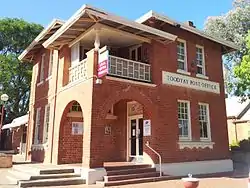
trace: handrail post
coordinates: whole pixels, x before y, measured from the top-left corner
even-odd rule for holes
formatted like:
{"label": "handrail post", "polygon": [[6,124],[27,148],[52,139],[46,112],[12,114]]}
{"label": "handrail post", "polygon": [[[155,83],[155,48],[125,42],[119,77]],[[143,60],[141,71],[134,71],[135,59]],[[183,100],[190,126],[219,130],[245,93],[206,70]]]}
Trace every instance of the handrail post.
{"label": "handrail post", "polygon": [[161,155],[157,152],[151,147],[150,148],[149,143],[147,140],[146,145],[146,146],[156,154],[159,158],[159,162],[160,174],[160,178],[162,175],[162,162]]}

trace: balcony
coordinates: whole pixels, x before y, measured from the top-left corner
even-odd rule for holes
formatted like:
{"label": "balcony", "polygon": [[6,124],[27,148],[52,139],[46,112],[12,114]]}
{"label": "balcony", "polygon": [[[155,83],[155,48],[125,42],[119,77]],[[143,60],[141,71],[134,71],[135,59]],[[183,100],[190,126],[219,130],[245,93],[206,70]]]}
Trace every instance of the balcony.
{"label": "balcony", "polygon": [[[115,56],[109,55],[107,59],[108,59],[108,69],[106,74],[111,76],[123,78],[137,81],[146,82],[148,83],[151,82],[151,74],[150,65],[143,63]],[[69,84],[72,83],[82,80],[86,80],[88,78],[87,73],[87,71],[86,58],[75,65],[69,68]]]}
{"label": "balcony", "polygon": [[71,83],[75,82],[79,80],[83,80],[87,79],[87,72],[86,59],[83,60],[78,63],[79,64],[73,65],[73,66],[69,68],[69,83]]}
{"label": "balcony", "polygon": [[108,75],[125,78],[133,80],[141,81],[146,82],[151,82],[151,74],[150,65],[143,63],[131,60],[118,57],[109,55],[108,68]]}

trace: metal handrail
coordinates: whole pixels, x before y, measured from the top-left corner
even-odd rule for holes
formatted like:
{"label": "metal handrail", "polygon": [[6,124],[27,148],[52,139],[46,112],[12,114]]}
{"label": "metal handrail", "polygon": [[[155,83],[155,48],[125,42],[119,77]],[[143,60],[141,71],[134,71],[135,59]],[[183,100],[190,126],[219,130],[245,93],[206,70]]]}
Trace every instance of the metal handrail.
{"label": "metal handrail", "polygon": [[146,146],[156,154],[159,158],[159,162],[160,174],[160,178],[162,175],[162,162],[161,155],[151,147],[150,148],[149,143],[147,140],[146,145]]}

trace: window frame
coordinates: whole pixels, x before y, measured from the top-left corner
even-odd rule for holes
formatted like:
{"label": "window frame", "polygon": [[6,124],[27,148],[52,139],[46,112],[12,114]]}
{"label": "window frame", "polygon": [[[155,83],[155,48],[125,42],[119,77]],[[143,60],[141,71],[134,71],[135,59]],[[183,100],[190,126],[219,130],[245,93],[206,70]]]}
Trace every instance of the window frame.
{"label": "window frame", "polygon": [[[176,44],[177,52],[177,72],[188,72],[187,59],[187,44],[186,40],[181,39],[177,39],[177,46]],[[181,43],[185,44],[184,45],[184,62],[183,60],[184,64],[184,70],[179,68],[178,65],[179,61],[183,61],[181,60],[179,60],[178,57],[178,42]]]}
{"label": "window frame", "polygon": [[44,66],[46,54],[44,54],[46,53],[42,54],[40,64],[40,68],[39,75],[40,73],[39,78],[39,83],[42,83],[44,80],[44,75],[45,77],[44,70]]}
{"label": "window frame", "polygon": [[52,77],[53,66],[54,56],[54,50],[50,50],[49,64],[48,73],[48,78]]}
{"label": "window frame", "polygon": [[[196,76],[206,76],[206,72],[205,65],[206,65],[205,58],[205,53],[204,46],[198,45],[196,45],[196,60],[197,64],[196,62],[197,70],[197,72]],[[202,53],[202,63],[204,64],[200,65],[198,64],[197,53],[197,48],[201,49]],[[198,67],[202,68],[202,73],[198,73]]]}
{"label": "window frame", "polygon": [[[142,56],[143,56],[142,53],[143,55],[142,49],[142,45],[140,44],[138,45],[136,45],[129,48],[129,59],[137,62],[142,62],[143,57]],[[138,49],[141,47],[141,60],[138,60]],[[135,50],[135,60],[132,59],[132,51]]]}
{"label": "window frame", "polygon": [[[33,141],[34,139],[34,144],[39,144],[39,131],[41,124],[41,107],[37,107],[39,108],[36,108],[36,117],[35,122],[34,133],[34,137]],[[39,117],[38,119],[38,115],[39,113]]]}
{"label": "window frame", "polygon": [[[200,117],[200,105],[204,106],[206,107],[207,123],[207,138],[205,137],[201,137],[201,134],[200,136],[200,140],[203,141],[211,141],[211,130],[210,121],[210,117],[209,104],[207,103],[199,102],[198,105],[199,110],[199,114],[198,117]],[[199,127],[201,130],[201,128],[200,121],[201,123],[200,119],[198,119],[199,123]]]}
{"label": "window frame", "polygon": [[[177,109],[178,119],[177,117],[178,123],[178,132],[179,140],[184,141],[182,140],[186,141],[190,141],[192,138],[191,123],[191,114],[190,101],[186,100],[177,100]],[[178,109],[179,107],[179,103],[185,103],[187,104],[188,118],[188,136],[183,136],[179,135],[179,113]]]}
{"label": "window frame", "polygon": [[[50,122],[50,115],[51,113],[50,108],[50,104],[47,104],[45,107],[44,116],[44,120],[43,135],[43,142],[45,145],[48,141],[49,126]],[[48,107],[49,109],[49,114],[48,111]],[[48,118],[48,123],[47,121]]]}

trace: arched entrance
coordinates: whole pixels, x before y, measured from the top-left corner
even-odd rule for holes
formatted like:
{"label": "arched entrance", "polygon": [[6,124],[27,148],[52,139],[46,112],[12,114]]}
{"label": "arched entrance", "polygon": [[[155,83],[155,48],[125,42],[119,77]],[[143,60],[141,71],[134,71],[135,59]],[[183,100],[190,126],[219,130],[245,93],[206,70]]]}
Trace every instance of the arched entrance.
{"label": "arched entrance", "polygon": [[60,125],[59,137],[58,158],[58,164],[65,164],[80,163],[82,162],[83,144],[83,122],[84,122],[82,109],[80,105],[77,101],[73,101],[68,104],[64,110],[61,120]]}
{"label": "arched entrance", "polygon": [[150,119],[148,113],[146,113],[144,105],[134,100],[128,99],[122,99],[117,102],[111,105],[109,110],[105,117],[105,121],[104,133],[105,135],[103,140],[106,152],[104,154],[104,162],[125,161],[130,161],[143,162],[143,157],[145,150],[145,144],[151,137],[145,137],[144,126],[144,120]]}

